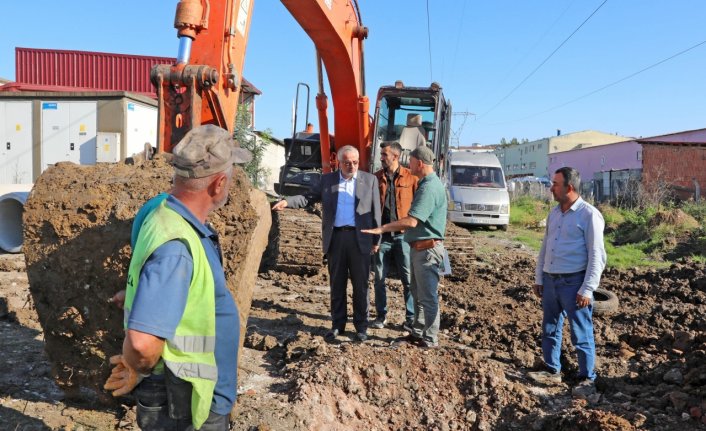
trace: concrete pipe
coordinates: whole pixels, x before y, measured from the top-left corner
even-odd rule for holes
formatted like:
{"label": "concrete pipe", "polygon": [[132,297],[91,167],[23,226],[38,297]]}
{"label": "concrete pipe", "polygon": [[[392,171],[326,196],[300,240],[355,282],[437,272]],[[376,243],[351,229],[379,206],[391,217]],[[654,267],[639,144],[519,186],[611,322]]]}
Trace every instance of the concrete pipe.
{"label": "concrete pipe", "polygon": [[[23,239],[22,234],[22,221],[23,207],[29,194],[32,185],[18,185],[6,186],[0,186],[0,228],[0,249],[12,253],[20,253]],[[18,190],[16,191],[8,191],[9,190]]]}

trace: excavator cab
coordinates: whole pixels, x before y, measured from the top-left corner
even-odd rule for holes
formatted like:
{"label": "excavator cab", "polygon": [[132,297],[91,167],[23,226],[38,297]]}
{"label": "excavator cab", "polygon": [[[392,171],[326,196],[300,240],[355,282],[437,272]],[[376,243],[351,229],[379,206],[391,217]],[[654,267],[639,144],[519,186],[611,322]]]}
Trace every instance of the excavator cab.
{"label": "excavator cab", "polygon": [[293,138],[284,139],[285,146],[286,164],[280,168],[279,183],[274,190],[281,195],[297,195],[305,192],[315,185],[320,181],[322,174],[322,163],[320,137],[319,133],[310,133],[306,132],[297,132]]}
{"label": "excavator cab", "polygon": [[381,147],[395,141],[399,142],[403,149],[400,161],[403,166],[408,166],[409,160],[409,153],[418,146],[425,145],[432,149],[436,155],[435,170],[440,177],[443,175],[444,164],[443,159],[448,149],[451,114],[451,103],[445,99],[439,83],[433,83],[428,87],[405,87],[401,81],[397,81],[394,86],[382,86],[377,94],[372,141],[371,173],[382,167],[379,159]]}

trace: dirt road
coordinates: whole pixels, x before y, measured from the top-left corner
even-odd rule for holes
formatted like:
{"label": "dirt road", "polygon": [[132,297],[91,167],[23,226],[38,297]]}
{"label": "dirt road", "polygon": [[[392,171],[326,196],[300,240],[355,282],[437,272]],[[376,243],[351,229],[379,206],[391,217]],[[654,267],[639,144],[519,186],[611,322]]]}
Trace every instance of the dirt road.
{"label": "dirt road", "polygon": [[[595,318],[599,393],[586,399],[573,398],[570,391],[576,380],[577,365],[573,351],[564,357],[565,383],[552,387],[536,385],[525,376],[540,361],[540,302],[530,294],[534,264],[534,253],[511,240],[513,232],[488,233],[451,227],[449,244],[454,274],[444,279],[441,289],[441,348],[426,350],[408,346],[392,347],[390,342],[404,334],[397,325],[402,322],[401,285],[396,279],[389,282],[391,309],[388,319],[393,323],[383,330],[370,330],[370,340],[356,344],[346,333],[334,345],[322,342],[329,325],[327,273],[316,265],[316,238],[303,237],[298,248],[308,269],[300,271],[278,267],[260,275],[250,315],[245,350],[241,360],[238,401],[233,414],[233,430],[381,430],[416,429],[433,430],[706,430],[706,305],[706,270],[703,264],[677,263],[665,270],[606,271],[603,285],[618,294],[622,305],[616,314]],[[133,411],[126,406],[113,411],[67,402],[53,382],[51,368],[43,353],[42,333],[29,294],[21,255],[0,255],[0,336],[4,342],[0,368],[0,429],[20,430],[49,429],[133,429]],[[297,255],[288,257],[288,265],[297,260]]]}

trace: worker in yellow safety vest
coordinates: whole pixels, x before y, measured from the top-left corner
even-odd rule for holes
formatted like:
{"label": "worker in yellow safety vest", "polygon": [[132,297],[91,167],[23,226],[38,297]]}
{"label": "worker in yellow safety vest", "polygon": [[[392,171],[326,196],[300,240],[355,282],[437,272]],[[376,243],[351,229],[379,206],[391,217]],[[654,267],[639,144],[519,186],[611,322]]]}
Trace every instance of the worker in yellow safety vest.
{"label": "worker in yellow safety vest", "polygon": [[104,387],[117,396],[133,393],[137,402],[137,422],[142,430],[228,430],[230,413],[236,397],[237,363],[239,339],[239,318],[237,306],[226,286],[218,235],[206,220],[208,215],[227,201],[235,163],[245,163],[251,159],[250,153],[237,145],[227,131],[212,125],[198,127],[188,132],[174,149],[172,161],[175,171],[173,187],[169,193],[162,193],[146,203],[136,217],[133,229],[133,248],[124,300],[125,337],[121,354],[109,359],[115,366]]}

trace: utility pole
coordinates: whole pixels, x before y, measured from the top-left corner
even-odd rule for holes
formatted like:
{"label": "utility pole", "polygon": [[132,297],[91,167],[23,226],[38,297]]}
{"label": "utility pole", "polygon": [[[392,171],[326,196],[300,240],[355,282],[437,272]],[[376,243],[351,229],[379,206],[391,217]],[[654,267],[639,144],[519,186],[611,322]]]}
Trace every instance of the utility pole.
{"label": "utility pole", "polygon": [[451,146],[455,145],[457,149],[460,147],[460,139],[461,133],[469,116],[475,116],[476,114],[466,111],[461,112],[453,112],[451,116],[457,116],[462,117],[460,124],[455,130],[451,130],[452,135],[452,139]]}

